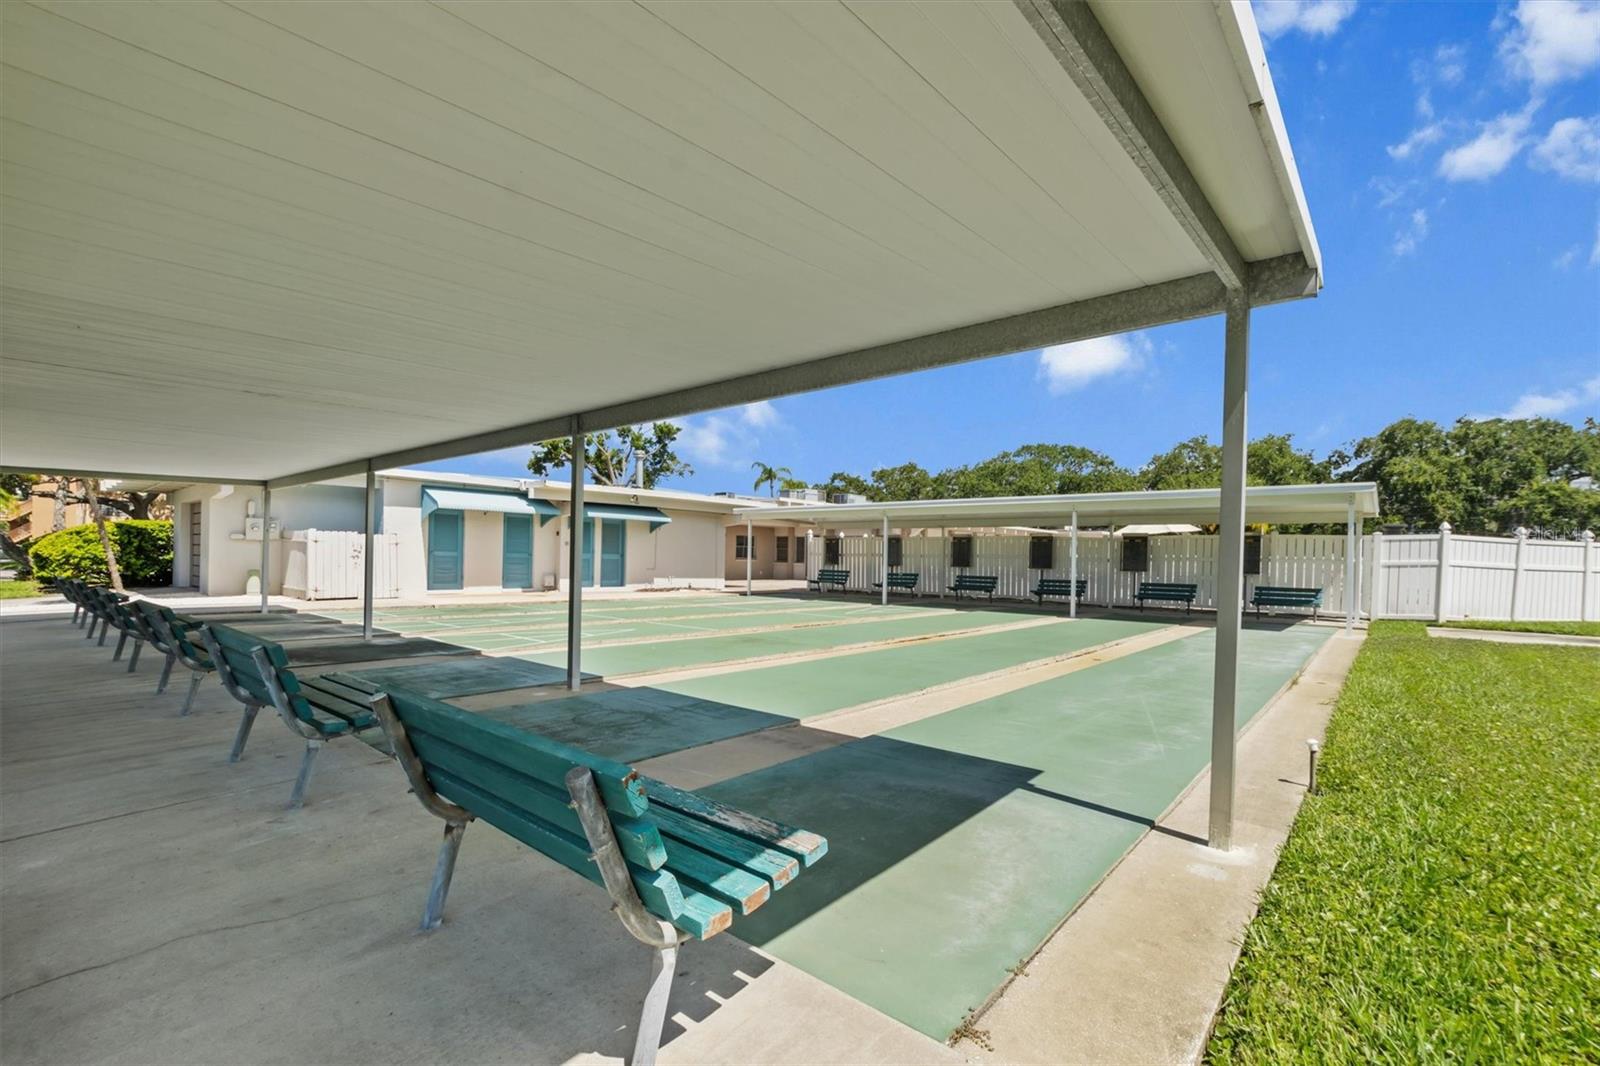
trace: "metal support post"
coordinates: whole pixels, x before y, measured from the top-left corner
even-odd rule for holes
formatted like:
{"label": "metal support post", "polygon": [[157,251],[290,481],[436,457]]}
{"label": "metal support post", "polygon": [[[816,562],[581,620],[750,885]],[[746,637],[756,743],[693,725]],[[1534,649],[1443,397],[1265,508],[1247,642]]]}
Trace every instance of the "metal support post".
{"label": "metal support post", "polygon": [[585,521],[583,485],[586,459],[583,436],[578,419],[573,417],[571,427],[571,476],[569,554],[569,582],[567,640],[568,687],[576,692],[581,688],[582,592],[582,545]]}
{"label": "metal support post", "polygon": [[363,640],[371,640],[373,635],[375,558],[374,553],[376,519],[376,483],[374,466],[369,460],[365,474],[365,489],[363,519],[363,578],[362,633]]}
{"label": "metal support post", "polygon": [[746,581],[745,594],[748,598],[752,594],[754,545],[752,520],[747,517],[745,541]]}
{"label": "metal support post", "polygon": [[1223,455],[1219,523],[1219,552],[1217,576],[1217,608],[1214,670],[1209,821],[1209,843],[1214,849],[1231,849],[1236,789],[1236,734],[1238,655],[1242,619],[1246,460],[1246,426],[1250,307],[1244,294],[1235,292],[1228,295],[1225,332],[1225,360],[1223,398]]}
{"label": "metal support post", "polygon": [[1076,618],[1078,613],[1078,596],[1077,592],[1078,572],[1078,513],[1074,509],[1071,513],[1071,532],[1069,548],[1069,617]]}
{"label": "metal support post", "polygon": [[881,604],[886,606],[888,601],[889,579],[889,521],[886,514],[882,519],[881,542]]}
{"label": "metal support post", "polygon": [[271,528],[270,514],[271,508],[271,487],[263,484],[262,501],[262,541],[260,557],[260,613],[264,614],[268,612]]}

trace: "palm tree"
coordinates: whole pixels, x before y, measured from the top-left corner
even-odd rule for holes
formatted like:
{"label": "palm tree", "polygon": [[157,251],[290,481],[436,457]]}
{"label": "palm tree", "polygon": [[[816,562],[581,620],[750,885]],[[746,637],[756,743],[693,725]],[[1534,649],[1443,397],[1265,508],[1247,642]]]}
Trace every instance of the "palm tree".
{"label": "palm tree", "polygon": [[753,490],[758,491],[764,485],[769,485],[771,495],[775,497],[778,484],[782,481],[792,477],[792,471],[786,467],[774,467],[760,461],[752,462],[752,469],[758,473],[753,485]]}

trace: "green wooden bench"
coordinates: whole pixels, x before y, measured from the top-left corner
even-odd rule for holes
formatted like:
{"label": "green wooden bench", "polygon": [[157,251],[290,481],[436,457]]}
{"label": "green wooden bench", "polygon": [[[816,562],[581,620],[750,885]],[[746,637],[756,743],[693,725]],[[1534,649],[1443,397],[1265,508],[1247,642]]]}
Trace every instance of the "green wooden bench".
{"label": "green wooden bench", "polygon": [[115,625],[119,625],[116,604],[129,598],[126,595],[107,588],[91,587],[86,588],[86,608],[89,618],[85,639],[93,639],[98,626],[99,633],[98,646],[104,646],[110,628]]}
{"label": "green wooden bench", "polygon": [[961,598],[967,593],[985,593],[992,602],[998,582],[998,575],[984,575],[962,574],[957,576],[952,584],[948,586],[948,591],[957,593],[957,598]]}
{"label": "green wooden bench", "polygon": [[1186,614],[1192,612],[1192,605],[1197,593],[1197,584],[1187,583],[1141,582],[1134,597],[1141,612],[1146,601],[1181,602],[1185,604]]}
{"label": "green wooden bench", "polygon": [[55,587],[67,601],[73,605],[73,613],[71,617],[71,625],[82,626],[87,607],[87,583],[75,578],[58,578],[55,582]]}
{"label": "green wooden bench", "polygon": [[[1042,607],[1044,597],[1074,598],[1074,593],[1072,579],[1040,578],[1031,593]],[[1077,578],[1076,583],[1076,598],[1080,603],[1084,599],[1087,589],[1087,578]]]}
{"label": "green wooden bench", "polygon": [[[899,589],[916,593],[916,591],[920,576],[919,572],[903,571],[893,571],[888,574],[888,585],[890,590]],[[883,586],[883,582],[875,582],[872,588],[880,590]]]}
{"label": "green wooden bench", "polygon": [[378,727],[378,720],[368,704],[369,693],[328,677],[299,679],[289,667],[287,654],[282,645],[225,625],[204,623],[196,630],[207,649],[225,689],[244,706],[243,717],[228,759],[236,763],[241,757],[257,713],[264,707],[272,707],[292,732],[306,740],[306,748],[289,803],[290,810],[302,806],[316,755],[327,741]]}
{"label": "green wooden bench", "polygon": [[814,586],[819,593],[823,592],[825,586],[831,586],[843,591],[847,584],[851,572],[847,569],[821,568],[815,577],[808,580],[808,589]]}
{"label": "green wooden bench", "polygon": [[445,822],[444,838],[424,906],[422,930],[438,928],[467,823],[478,818],[606,889],[626,930],[652,950],[652,971],[630,1062],[641,1065],[655,1062],[679,946],[688,939],[708,939],[754,911],[827,852],[824,838],[725,806],[640,775],[630,767],[399,688],[372,695],[370,702],[414,793],[427,811]]}
{"label": "green wooden bench", "polygon": [[178,614],[171,609],[147,600],[138,600],[133,605],[143,616],[149,629],[154,633],[153,646],[164,656],[166,661],[158,681],[157,694],[164,692],[174,667],[180,664],[191,672],[190,686],[179,716],[189,715],[198,689],[205,677],[216,671],[216,664],[198,636],[199,621]]}
{"label": "green wooden bench", "polygon": [[1319,587],[1257,586],[1252,592],[1251,605],[1255,607],[1257,618],[1261,617],[1261,607],[1284,607],[1311,608],[1313,621],[1317,619],[1317,613],[1322,604],[1323,589]]}

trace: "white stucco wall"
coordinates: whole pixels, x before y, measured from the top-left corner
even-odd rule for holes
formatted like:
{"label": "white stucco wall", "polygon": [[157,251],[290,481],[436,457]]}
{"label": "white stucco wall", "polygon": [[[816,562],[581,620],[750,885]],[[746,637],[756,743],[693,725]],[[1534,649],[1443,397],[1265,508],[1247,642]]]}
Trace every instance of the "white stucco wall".
{"label": "white stucco wall", "polygon": [[[756,549],[750,576],[756,579],[796,579],[804,577],[805,565],[794,561],[797,551],[795,539],[804,540],[804,530],[791,527],[767,527],[755,526],[753,532]],[[745,534],[744,524],[726,525],[722,539],[725,551],[725,566],[723,573],[727,580],[742,582],[746,576],[746,561],[737,557],[736,538]],[[775,560],[778,536],[788,537],[788,561],[780,563]]]}
{"label": "white stucco wall", "polygon": [[502,584],[501,576],[503,541],[503,515],[496,512],[464,511],[463,567],[463,585],[465,589],[499,589]]}
{"label": "white stucco wall", "polygon": [[630,584],[649,584],[660,578],[712,578],[721,575],[719,544],[723,522],[722,515],[679,511],[669,513],[672,521],[651,533],[647,522],[626,522],[627,536],[626,581]]}
{"label": "white stucco wall", "polygon": [[382,492],[380,530],[397,534],[399,541],[399,594],[403,597],[418,597],[426,594],[426,552],[424,526],[421,514],[421,484],[411,481],[382,479],[380,483]]}

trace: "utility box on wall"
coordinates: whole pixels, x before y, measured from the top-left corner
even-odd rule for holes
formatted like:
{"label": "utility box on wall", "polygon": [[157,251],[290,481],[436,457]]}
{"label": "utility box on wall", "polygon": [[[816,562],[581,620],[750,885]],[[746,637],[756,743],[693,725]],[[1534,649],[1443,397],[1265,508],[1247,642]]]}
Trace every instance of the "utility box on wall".
{"label": "utility box on wall", "polygon": [[[247,516],[244,521],[244,532],[243,539],[249,541],[260,541],[262,537],[263,519],[257,516]],[[279,539],[281,535],[278,519],[269,519],[270,538],[274,540]]]}

